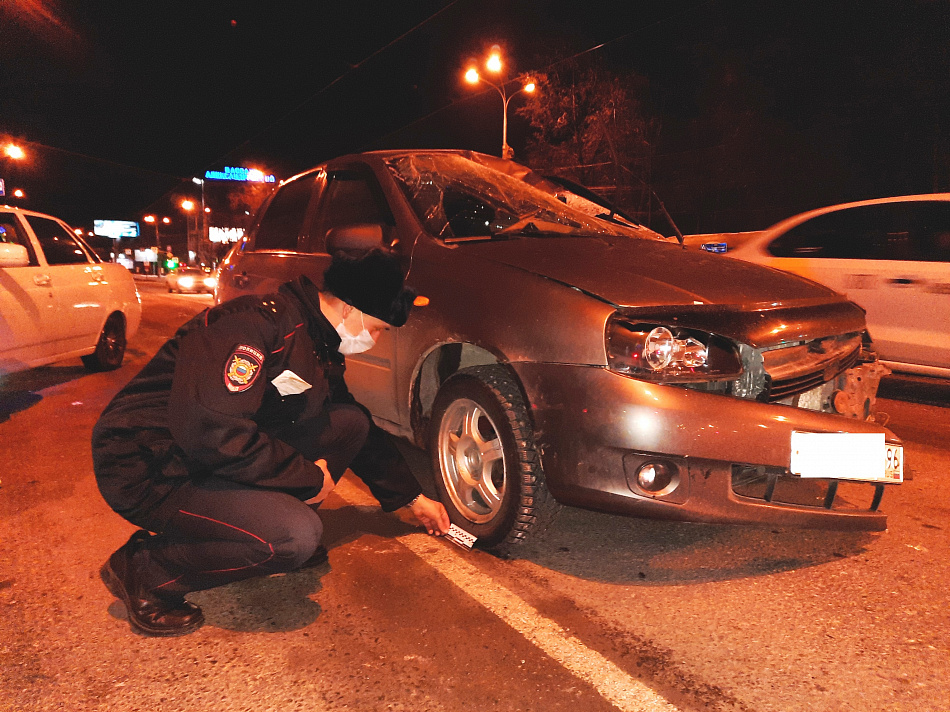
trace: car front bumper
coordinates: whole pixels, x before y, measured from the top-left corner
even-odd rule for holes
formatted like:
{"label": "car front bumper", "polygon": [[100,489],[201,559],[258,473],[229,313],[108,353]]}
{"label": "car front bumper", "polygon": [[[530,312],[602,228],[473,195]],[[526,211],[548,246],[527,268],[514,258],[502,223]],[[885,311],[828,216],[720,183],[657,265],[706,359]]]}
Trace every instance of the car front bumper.
{"label": "car front bumper", "polygon": [[[874,483],[846,483],[857,505],[836,496],[838,482],[800,479],[789,474],[792,431],[884,433],[888,443],[900,443],[892,433],[874,423],[783,405],[768,404],[632,379],[603,368],[557,364],[512,363],[525,389],[547,485],[555,498],[565,504],[642,517],[718,523],[749,523],[850,530],[885,530],[887,517],[877,509],[885,485]],[[643,463],[659,459],[672,464],[679,474],[675,487],[660,494],[648,494],[636,485],[636,471]],[[764,497],[741,483],[758,479],[763,483]]]}

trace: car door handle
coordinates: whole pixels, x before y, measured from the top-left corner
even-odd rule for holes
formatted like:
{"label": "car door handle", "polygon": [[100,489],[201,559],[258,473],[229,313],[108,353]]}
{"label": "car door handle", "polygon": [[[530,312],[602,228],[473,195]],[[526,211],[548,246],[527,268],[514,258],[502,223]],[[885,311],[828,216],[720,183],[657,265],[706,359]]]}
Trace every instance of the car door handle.
{"label": "car door handle", "polygon": [[34,284],[37,286],[49,286],[51,283],[51,279],[50,275],[46,274],[38,274],[33,277]]}
{"label": "car door handle", "polygon": [[891,284],[902,285],[909,285],[917,283],[917,280],[912,279],[908,278],[896,278],[888,280]]}
{"label": "car door handle", "polygon": [[246,274],[240,274],[234,276],[232,280],[233,284],[237,287],[243,289],[248,287],[250,283],[250,278],[247,277]]}

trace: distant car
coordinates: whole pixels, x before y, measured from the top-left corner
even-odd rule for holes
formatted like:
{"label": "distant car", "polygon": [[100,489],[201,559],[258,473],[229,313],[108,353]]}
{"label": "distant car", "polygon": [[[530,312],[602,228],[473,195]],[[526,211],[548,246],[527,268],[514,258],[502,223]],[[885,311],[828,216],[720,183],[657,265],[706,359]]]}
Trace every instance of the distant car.
{"label": "distant car", "polygon": [[187,293],[200,293],[213,294],[217,285],[217,279],[213,273],[200,268],[182,267],[166,275],[166,284],[169,292]]}
{"label": "distant car", "polygon": [[136,334],[141,318],[141,301],[130,272],[122,266],[102,261],[66,223],[52,216],[7,206],[0,206],[0,376],[70,358],[80,357],[89,370],[111,370],[119,367],[123,361],[127,340]]}
{"label": "distant car", "polygon": [[894,370],[939,377],[950,377],[950,194],[928,194],[869,200],[830,206],[793,216],[728,248],[725,255],[792,272],[828,286],[848,296],[866,310],[868,328],[876,350],[884,364]]}
{"label": "distant car", "polygon": [[650,518],[854,529],[884,529],[887,517],[878,510],[885,487],[902,480],[902,445],[892,433],[870,420],[881,368],[866,345],[864,311],[832,290],[796,276],[687,249],[588,201],[575,210],[571,197],[514,163],[467,151],[375,151],[340,157],[283,182],[260,210],[249,237],[235,246],[220,267],[216,301],[257,297],[302,274],[319,283],[333,253],[378,248],[397,256],[419,298],[406,326],[384,332],[369,352],[347,357],[347,384],[383,428],[430,451],[436,490],[455,523],[477,538],[480,546],[511,556],[532,532],[540,531],[562,504]]}

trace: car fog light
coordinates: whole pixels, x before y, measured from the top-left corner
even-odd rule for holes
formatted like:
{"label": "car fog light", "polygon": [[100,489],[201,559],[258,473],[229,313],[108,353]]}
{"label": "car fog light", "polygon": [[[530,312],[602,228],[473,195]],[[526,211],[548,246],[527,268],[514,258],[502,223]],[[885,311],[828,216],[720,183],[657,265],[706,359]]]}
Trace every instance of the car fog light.
{"label": "car fog light", "polygon": [[637,483],[641,489],[647,492],[654,493],[660,492],[668,488],[673,481],[674,471],[672,467],[660,462],[648,462],[641,466],[637,474]]}

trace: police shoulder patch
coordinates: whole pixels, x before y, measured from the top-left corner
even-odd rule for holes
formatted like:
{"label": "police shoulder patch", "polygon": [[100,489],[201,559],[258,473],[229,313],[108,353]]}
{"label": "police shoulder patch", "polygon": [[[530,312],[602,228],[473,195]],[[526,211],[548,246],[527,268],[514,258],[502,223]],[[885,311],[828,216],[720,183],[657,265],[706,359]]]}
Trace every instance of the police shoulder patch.
{"label": "police shoulder patch", "polygon": [[242,344],[236,347],[226,362],[224,377],[225,385],[229,391],[235,393],[245,391],[252,386],[260,372],[264,361],[264,356],[262,352],[249,345]]}

